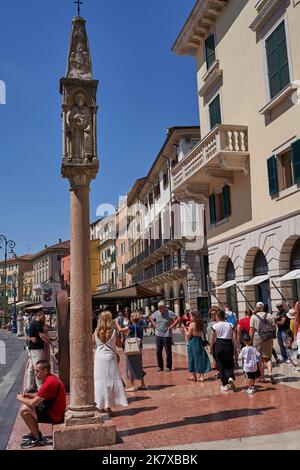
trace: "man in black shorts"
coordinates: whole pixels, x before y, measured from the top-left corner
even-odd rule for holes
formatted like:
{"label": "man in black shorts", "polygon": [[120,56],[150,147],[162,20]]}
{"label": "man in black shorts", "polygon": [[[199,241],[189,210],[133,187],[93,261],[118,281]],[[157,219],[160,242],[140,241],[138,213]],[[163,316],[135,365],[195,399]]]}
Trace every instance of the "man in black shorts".
{"label": "man in black shorts", "polygon": [[17,399],[22,403],[20,411],[22,418],[30,431],[30,434],[24,436],[20,446],[25,449],[37,446],[41,446],[44,442],[39,428],[38,423],[47,423],[58,424],[63,422],[66,405],[66,394],[64,385],[55,375],[51,374],[50,365],[47,360],[39,360],[35,366],[35,373],[37,378],[42,382],[42,386],[37,393],[21,393],[17,395]]}

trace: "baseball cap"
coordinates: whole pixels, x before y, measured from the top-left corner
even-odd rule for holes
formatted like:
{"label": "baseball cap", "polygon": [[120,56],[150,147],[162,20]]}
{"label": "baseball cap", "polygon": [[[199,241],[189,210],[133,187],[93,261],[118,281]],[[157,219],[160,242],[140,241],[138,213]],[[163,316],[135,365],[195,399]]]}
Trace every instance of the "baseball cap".
{"label": "baseball cap", "polygon": [[256,305],[257,308],[262,307],[264,307],[264,303],[262,302],[257,302]]}

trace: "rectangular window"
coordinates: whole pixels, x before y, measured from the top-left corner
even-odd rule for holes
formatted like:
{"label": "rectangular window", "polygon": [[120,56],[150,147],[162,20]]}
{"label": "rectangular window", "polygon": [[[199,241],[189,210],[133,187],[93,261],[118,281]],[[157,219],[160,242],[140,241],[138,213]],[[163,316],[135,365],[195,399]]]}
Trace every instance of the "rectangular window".
{"label": "rectangular window", "polygon": [[291,144],[291,147],[276,156],[275,154],[267,160],[267,164],[269,187],[269,192],[271,196],[278,195],[280,191],[287,189],[295,185],[300,183],[300,139]]}
{"label": "rectangular window", "polygon": [[217,222],[224,219],[225,217],[224,209],[224,205],[223,192],[222,192],[215,194],[216,208],[216,222]]}
{"label": "rectangular window", "polygon": [[209,107],[210,127],[212,129],[217,125],[221,123],[221,114],[220,101],[220,97],[219,95],[210,103]]}
{"label": "rectangular window", "polygon": [[285,22],[283,21],[266,40],[266,49],[270,95],[271,99],[273,98],[290,83],[290,77],[289,68],[287,47],[285,27]]}
{"label": "rectangular window", "polygon": [[160,183],[159,183],[155,186],[154,191],[155,200],[156,198],[157,200],[160,196]]}
{"label": "rectangular window", "polygon": [[280,189],[283,190],[293,186],[294,182],[293,171],[291,154],[291,150],[290,149],[280,155],[279,155],[278,159],[280,171],[280,178],[281,182]]}
{"label": "rectangular window", "polygon": [[215,52],[215,41],[214,34],[211,34],[205,41],[205,54],[207,69],[208,70],[215,61],[216,57]]}
{"label": "rectangular window", "polygon": [[210,224],[212,225],[221,220],[228,218],[231,214],[231,205],[230,192],[230,188],[227,184],[221,191],[210,196],[209,200],[210,216]]}
{"label": "rectangular window", "polygon": [[163,182],[164,190],[168,185],[168,172],[167,170],[165,174],[164,172],[163,178]]}
{"label": "rectangular window", "polygon": [[149,197],[148,195],[149,201],[149,206],[151,207],[153,204],[153,193],[149,193]]}

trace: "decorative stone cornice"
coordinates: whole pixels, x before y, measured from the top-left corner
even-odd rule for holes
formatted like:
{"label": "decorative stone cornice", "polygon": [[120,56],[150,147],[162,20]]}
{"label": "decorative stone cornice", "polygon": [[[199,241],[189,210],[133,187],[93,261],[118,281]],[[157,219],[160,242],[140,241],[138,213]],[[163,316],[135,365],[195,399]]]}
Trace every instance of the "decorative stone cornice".
{"label": "decorative stone cornice", "polygon": [[256,8],[258,12],[257,16],[254,20],[250,25],[250,29],[253,31],[258,32],[263,26],[273,13],[279,6],[281,4],[289,2],[289,0],[262,0],[257,3]]}
{"label": "decorative stone cornice", "polygon": [[225,7],[229,0],[198,0],[182,30],[175,42],[172,48],[172,51],[179,55],[196,55],[197,50],[205,39],[211,27],[222,12],[223,8]]}
{"label": "decorative stone cornice", "polygon": [[206,95],[211,88],[217,81],[221,81],[223,76],[223,70],[219,68],[219,62],[217,59],[215,62],[205,75],[203,78],[204,84],[200,89],[198,93],[199,96],[202,97]]}

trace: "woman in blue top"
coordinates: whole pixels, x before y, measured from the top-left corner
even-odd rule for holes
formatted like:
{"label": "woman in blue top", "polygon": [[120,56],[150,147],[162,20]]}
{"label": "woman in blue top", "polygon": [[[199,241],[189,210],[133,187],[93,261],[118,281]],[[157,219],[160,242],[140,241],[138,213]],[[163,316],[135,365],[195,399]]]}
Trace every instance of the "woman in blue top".
{"label": "woman in blue top", "polygon": [[[204,329],[204,324],[203,317],[199,312],[192,314],[192,322],[189,327],[187,335],[188,341],[188,369],[191,374],[189,380],[203,382],[204,380],[204,374],[210,372],[211,368],[209,357],[206,351],[205,346],[207,342],[205,338]],[[197,380],[197,374],[199,375]]]}
{"label": "woman in blue top", "polygon": [[[130,338],[136,337],[141,339],[141,353],[132,355],[126,355],[126,374],[131,386],[125,390],[128,392],[133,392],[139,390],[146,390],[147,388],[144,381],[145,372],[143,371],[142,358],[142,350],[143,328],[139,323],[141,318],[140,312],[133,312],[131,315],[131,320],[129,324],[124,328],[122,328],[117,324],[118,331]],[[135,386],[135,380],[141,380],[141,385],[138,387]]]}

